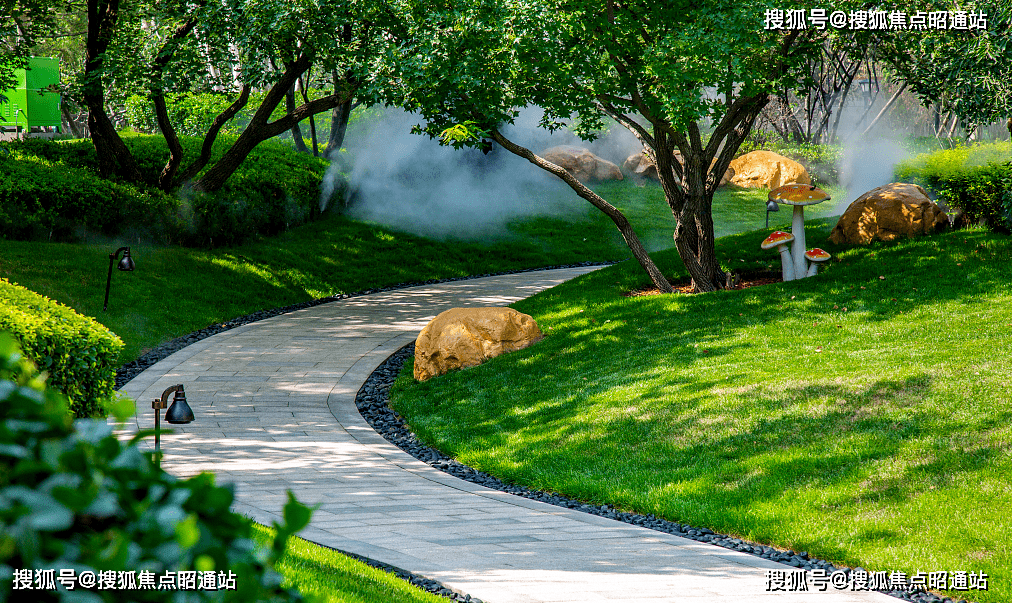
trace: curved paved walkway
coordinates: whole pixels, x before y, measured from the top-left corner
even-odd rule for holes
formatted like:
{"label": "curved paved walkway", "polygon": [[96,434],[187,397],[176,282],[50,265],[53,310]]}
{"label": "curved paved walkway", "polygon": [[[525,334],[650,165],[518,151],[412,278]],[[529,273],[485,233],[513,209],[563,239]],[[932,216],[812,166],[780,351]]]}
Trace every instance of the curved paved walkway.
{"label": "curved paved walkway", "polygon": [[360,417],[353,400],[364,380],[386,357],[411,340],[434,315],[450,307],[504,305],[594,269],[578,268],[510,275],[424,286],[342,300],[256,322],[207,338],[160,361],[122,388],[139,403],[138,428],[154,427],[150,402],[167,387],[182,382],[197,420],[163,439],[163,467],[181,477],[208,470],[237,485],[235,510],[266,524],[278,518],[290,488],[302,502],[321,505],[302,537],[410,570],[490,603],[729,601],[896,602],[893,598],[875,593],[767,593],[766,570],[787,567],[749,555],[502,493],[457,479],[420,462],[382,438]]}

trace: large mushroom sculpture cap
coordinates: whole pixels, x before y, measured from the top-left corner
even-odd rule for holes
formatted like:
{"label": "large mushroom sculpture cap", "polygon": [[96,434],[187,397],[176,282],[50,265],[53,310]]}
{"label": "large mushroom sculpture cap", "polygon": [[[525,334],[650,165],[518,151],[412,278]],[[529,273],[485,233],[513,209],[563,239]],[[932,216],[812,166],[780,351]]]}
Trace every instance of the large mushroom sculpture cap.
{"label": "large mushroom sculpture cap", "polygon": [[823,202],[831,198],[829,194],[813,185],[792,183],[781,186],[771,191],[768,196],[769,200],[782,204],[794,206],[792,221],[792,232],[795,238],[792,254],[794,265],[794,273],[797,278],[804,278],[807,274],[807,264],[804,256],[805,250],[804,216],[803,207]]}
{"label": "large mushroom sculpture cap", "polygon": [[786,245],[796,238],[790,233],[779,231],[775,231],[761,243],[761,249],[766,250],[776,247],[781,254],[783,281],[787,281],[794,280],[793,261]]}

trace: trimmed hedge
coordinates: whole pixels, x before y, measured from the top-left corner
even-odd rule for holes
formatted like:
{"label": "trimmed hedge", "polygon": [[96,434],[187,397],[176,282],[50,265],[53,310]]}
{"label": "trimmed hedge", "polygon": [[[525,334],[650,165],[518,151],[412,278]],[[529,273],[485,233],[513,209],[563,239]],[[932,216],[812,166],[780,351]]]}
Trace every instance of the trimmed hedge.
{"label": "trimmed hedge", "polygon": [[981,224],[997,231],[1007,233],[1012,232],[1012,143],[994,143],[967,147],[962,147],[923,154],[897,165],[894,172],[898,180],[917,183],[932,191],[947,207],[958,210],[964,215],[958,220],[963,224]]}
{"label": "trimmed hedge", "polygon": [[50,148],[45,148],[46,153],[29,154],[26,148],[8,147],[10,157],[0,159],[0,237],[18,240],[43,240],[64,241],[73,240],[86,232],[112,236],[123,234],[152,236],[178,230],[177,200],[157,190],[139,188],[101,178],[90,169],[69,164],[68,160],[84,163],[94,159],[94,155],[81,157],[73,151],[80,151],[80,145],[57,145],[50,143],[50,147],[63,147],[72,152],[61,155]]}
{"label": "trimmed hedge", "polygon": [[29,359],[49,375],[48,380],[51,386],[65,394],[70,401],[70,408],[76,417],[94,417],[105,416],[105,406],[114,393],[115,367],[124,344],[120,338],[92,318],[78,314],[66,306],[0,278],[0,330],[12,333]]}
{"label": "trimmed hedge", "polygon": [[[0,335],[0,600],[43,602],[161,602],[170,601],[299,602],[304,599],[293,589],[282,588],[282,577],[271,568],[284,551],[288,537],[308,525],[312,511],[291,497],[283,509],[284,525],[274,524],[278,531],[269,551],[256,551],[250,520],[229,510],[235,496],[232,487],[217,486],[211,473],[180,480],[162,470],[152,453],[141,451],[136,442],[124,443],[112,434],[112,426],[99,419],[70,420],[65,399],[44,385],[30,364],[21,359],[11,338]],[[119,419],[126,419],[133,407],[125,398],[111,408]],[[68,591],[60,577],[64,570],[73,571],[74,589]],[[182,590],[162,590],[163,580],[180,585]],[[131,588],[125,580],[131,573],[137,582]],[[146,590],[144,578],[156,585]]]}
{"label": "trimmed hedge", "polygon": [[[134,156],[144,181],[140,186],[98,177],[95,150],[90,140],[54,141],[35,139],[0,143],[0,237],[24,240],[73,241],[90,232],[110,236],[140,237],[162,243],[179,243],[192,246],[214,246],[238,244],[257,237],[274,235],[309,221],[320,215],[321,182],[329,166],[326,160],[295,152],[279,141],[266,141],[255,148],[218,193],[195,195],[183,188],[176,196],[157,190],[157,178],[169,154],[163,137],[124,132],[123,139]],[[184,164],[199,155],[201,139],[183,137]],[[223,154],[230,141],[219,137],[212,155],[212,162]],[[337,208],[344,204],[332,201],[327,206]]]}

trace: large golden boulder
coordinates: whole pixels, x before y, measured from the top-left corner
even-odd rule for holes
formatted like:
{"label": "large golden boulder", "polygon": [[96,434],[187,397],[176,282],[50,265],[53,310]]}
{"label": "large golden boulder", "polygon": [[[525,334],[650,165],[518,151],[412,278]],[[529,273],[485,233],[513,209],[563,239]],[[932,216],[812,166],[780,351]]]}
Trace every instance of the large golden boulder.
{"label": "large golden boulder", "polygon": [[510,308],[501,307],[455,308],[441,313],[423,328],[416,340],[413,376],[418,380],[423,381],[454,369],[474,366],[501,354],[525,348],[542,339],[543,335],[533,318]]}
{"label": "large golden boulder", "polygon": [[901,237],[908,237],[935,232],[949,227],[949,219],[945,212],[932,202],[923,188],[915,184],[903,183],[891,183],[874,189],[862,195],[847,208],[830,235],[830,240],[837,244],[866,244],[874,240],[891,241]]}
{"label": "large golden boulder", "polygon": [[731,182],[744,188],[761,188],[776,189],[783,185],[792,183],[803,184],[811,184],[811,180],[804,166],[793,160],[770,151],[762,150],[756,150],[739,157],[730,161],[730,167],[735,171]]}
{"label": "large golden boulder", "polygon": [[616,164],[598,157],[585,148],[567,145],[561,145],[543,151],[541,157],[563,168],[582,182],[590,182],[608,180],[624,180],[623,174]]}

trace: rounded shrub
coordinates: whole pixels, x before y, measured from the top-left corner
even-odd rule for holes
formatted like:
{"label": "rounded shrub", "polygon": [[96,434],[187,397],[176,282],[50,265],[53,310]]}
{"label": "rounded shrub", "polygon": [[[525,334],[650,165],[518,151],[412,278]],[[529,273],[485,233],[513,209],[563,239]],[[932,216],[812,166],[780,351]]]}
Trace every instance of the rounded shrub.
{"label": "rounded shrub", "polygon": [[[283,552],[288,537],[308,524],[312,510],[297,502],[291,494],[271,550],[257,551],[251,539],[251,521],[230,511],[234,495],[230,487],[217,486],[209,473],[181,481],[161,470],[152,453],[142,451],[135,441],[121,442],[104,420],[70,418],[64,396],[46,387],[31,363],[22,357],[12,339],[0,333],[0,600],[41,602],[186,601],[302,601],[298,592],[281,587],[281,576],[270,568]],[[120,419],[131,413],[133,403],[122,398],[113,409]]]}

